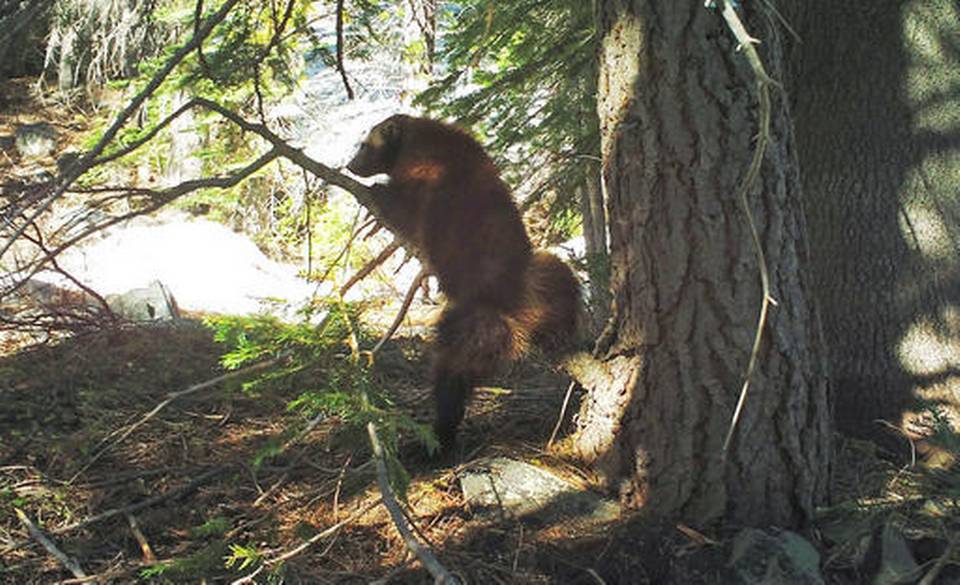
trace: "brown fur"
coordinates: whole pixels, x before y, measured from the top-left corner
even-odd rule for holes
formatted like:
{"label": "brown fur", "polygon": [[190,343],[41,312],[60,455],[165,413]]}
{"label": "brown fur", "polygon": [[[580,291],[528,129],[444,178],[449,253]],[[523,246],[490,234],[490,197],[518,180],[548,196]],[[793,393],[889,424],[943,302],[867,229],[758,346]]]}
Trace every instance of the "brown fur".
{"label": "brown fur", "polygon": [[449,301],[438,324],[435,346],[434,391],[437,407],[437,433],[446,446],[452,445],[470,389],[504,365],[524,355],[533,344],[550,353],[561,351],[573,341],[580,304],[579,285],[571,270],[558,258],[546,252],[533,252],[518,209],[492,161],[472,137],[455,127],[432,120],[395,115],[374,127],[348,168],[362,177],[385,172],[391,180],[374,190],[377,204],[390,228],[419,246]]}

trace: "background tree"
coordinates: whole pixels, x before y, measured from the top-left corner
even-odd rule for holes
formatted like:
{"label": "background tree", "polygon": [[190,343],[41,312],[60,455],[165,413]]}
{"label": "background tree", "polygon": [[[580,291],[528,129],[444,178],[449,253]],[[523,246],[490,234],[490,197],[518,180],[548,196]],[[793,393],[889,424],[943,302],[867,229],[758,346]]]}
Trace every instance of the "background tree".
{"label": "background tree", "polygon": [[[656,4],[643,1],[606,0],[599,3],[600,66],[599,105],[602,152],[611,237],[613,313],[609,329],[597,347],[604,364],[582,407],[572,449],[594,465],[628,503],[652,513],[702,523],[721,518],[740,525],[793,525],[809,519],[826,494],[831,463],[830,408],[819,322],[804,269],[808,261],[791,122],[781,94],[774,95],[770,142],[757,187],[748,193],[770,272],[771,293],[778,303],[766,324],[753,389],[725,462],[720,455],[749,356],[762,294],[749,227],[736,199],[737,188],[749,165],[759,122],[753,74],[719,16],[692,0]],[[745,6],[750,32],[762,40],[762,56],[771,75],[780,77],[783,59],[777,28],[755,3]]]}
{"label": "background tree", "polygon": [[837,400],[837,418],[842,431],[877,435],[879,418],[899,426],[904,410],[917,410],[919,398],[956,410],[958,403],[960,301],[960,205],[956,186],[960,183],[960,128],[957,89],[960,85],[960,5],[950,1],[918,2],[818,1],[790,8],[787,16],[800,34],[791,54],[791,85],[810,229],[814,279],[824,313],[824,324]]}
{"label": "background tree", "polygon": [[48,24],[45,15],[55,0],[8,0],[0,4],[0,81],[6,78],[38,73],[42,69],[44,58],[44,39],[48,31]]}

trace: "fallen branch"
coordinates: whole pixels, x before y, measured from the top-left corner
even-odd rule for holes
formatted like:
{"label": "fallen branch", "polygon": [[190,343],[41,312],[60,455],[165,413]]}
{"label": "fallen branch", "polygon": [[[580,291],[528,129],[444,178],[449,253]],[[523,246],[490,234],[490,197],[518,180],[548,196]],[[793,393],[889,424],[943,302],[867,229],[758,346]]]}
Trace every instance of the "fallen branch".
{"label": "fallen branch", "polygon": [[278,556],[267,560],[266,564],[272,565],[277,564],[290,559],[299,554],[317,542],[332,535],[344,526],[353,522],[372,509],[382,501],[378,498],[373,500],[343,520],[313,536],[296,547]]}
{"label": "fallen branch", "polygon": [[64,553],[48,538],[43,533],[26,515],[21,509],[15,507],[15,511],[20,521],[28,530],[33,539],[39,543],[63,566],[73,574],[75,578],[81,579],[85,579],[87,576],[77,562]]}
{"label": "fallen branch", "polygon": [[394,320],[390,327],[387,331],[370,352],[375,355],[382,347],[393,335],[397,330],[401,324],[423,280],[428,276],[429,272],[425,267],[417,275],[413,280],[409,288]]}
{"label": "fallen branch", "polygon": [[118,437],[98,450],[85,465],[78,470],[66,483],[71,484],[84,472],[108,451],[130,436],[133,432],[153,418],[173,402],[178,399],[215,386],[227,381],[242,377],[273,366],[284,360],[289,354],[284,353],[279,356],[214,378],[179,391],[168,393],[165,398],[139,420],[128,428]]}
{"label": "fallen branch", "polygon": [[[111,509],[76,522],[48,531],[52,535],[60,535],[101,522],[119,515],[132,514],[140,510],[154,506],[165,501],[179,497],[194,490],[211,479],[229,470],[230,466],[214,467],[203,473],[188,483],[182,486],[123,507]],[[1,551],[6,554],[23,547],[31,541],[24,540],[10,544]]]}
{"label": "fallen branch", "polygon": [[375,424],[369,421],[367,428],[376,466],[378,484],[384,505],[387,509],[395,526],[403,539],[407,547],[418,559],[426,570],[433,576],[435,585],[461,585],[461,581],[452,574],[442,565],[429,548],[421,544],[415,537],[411,528],[390,487],[384,453],[378,438]]}
{"label": "fallen branch", "polygon": [[317,542],[332,535],[345,526],[353,522],[380,503],[382,499],[378,498],[368,503],[345,519],[316,534],[296,547],[278,556],[267,559],[255,570],[249,574],[231,582],[231,585],[242,585],[254,582],[254,578],[258,575],[268,566],[276,565],[292,558],[298,555]]}
{"label": "fallen branch", "polygon": [[150,565],[157,563],[157,559],[148,541],[140,529],[135,517],[131,513],[127,512],[125,516],[132,533],[140,546],[143,557],[143,563]]}

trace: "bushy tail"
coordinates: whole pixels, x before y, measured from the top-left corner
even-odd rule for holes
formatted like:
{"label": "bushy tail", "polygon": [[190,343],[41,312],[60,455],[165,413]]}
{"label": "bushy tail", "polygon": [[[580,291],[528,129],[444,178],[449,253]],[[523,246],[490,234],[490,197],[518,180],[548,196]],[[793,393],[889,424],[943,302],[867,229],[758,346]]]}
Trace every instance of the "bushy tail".
{"label": "bushy tail", "polygon": [[578,331],[583,309],[580,284],[570,267],[554,255],[540,250],[534,254],[528,274],[527,284],[528,292],[523,313],[528,313],[521,320],[529,329],[529,338],[532,343],[548,354],[562,352],[573,347],[577,342]]}
{"label": "bushy tail", "polygon": [[556,354],[574,348],[582,306],[579,283],[570,268],[557,257],[545,252],[536,252],[533,257],[527,273],[523,300],[512,310],[481,302],[451,303],[445,309],[437,326],[435,343],[434,392],[437,410],[436,431],[442,445],[447,449],[454,444],[457,429],[464,415],[465,404],[474,386],[498,372],[502,367],[525,354],[531,345],[535,345],[548,354]]}

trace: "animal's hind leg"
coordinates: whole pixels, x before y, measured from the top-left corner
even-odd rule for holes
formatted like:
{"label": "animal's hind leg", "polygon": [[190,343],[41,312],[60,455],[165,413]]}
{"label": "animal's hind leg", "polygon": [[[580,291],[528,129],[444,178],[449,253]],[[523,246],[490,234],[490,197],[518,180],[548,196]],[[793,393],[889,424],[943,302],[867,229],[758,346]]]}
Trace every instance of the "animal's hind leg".
{"label": "animal's hind leg", "polygon": [[448,306],[438,324],[435,347],[434,385],[433,389],[437,415],[435,430],[443,448],[448,449],[455,445],[457,430],[464,417],[466,403],[474,386],[495,372],[500,364],[509,359],[512,343],[510,328],[496,309],[478,304]]}
{"label": "animal's hind leg", "polygon": [[466,403],[474,384],[465,374],[453,372],[443,365],[438,364],[434,374],[434,386],[433,390],[436,408],[435,432],[443,449],[448,450],[455,446],[457,430],[464,417]]}

